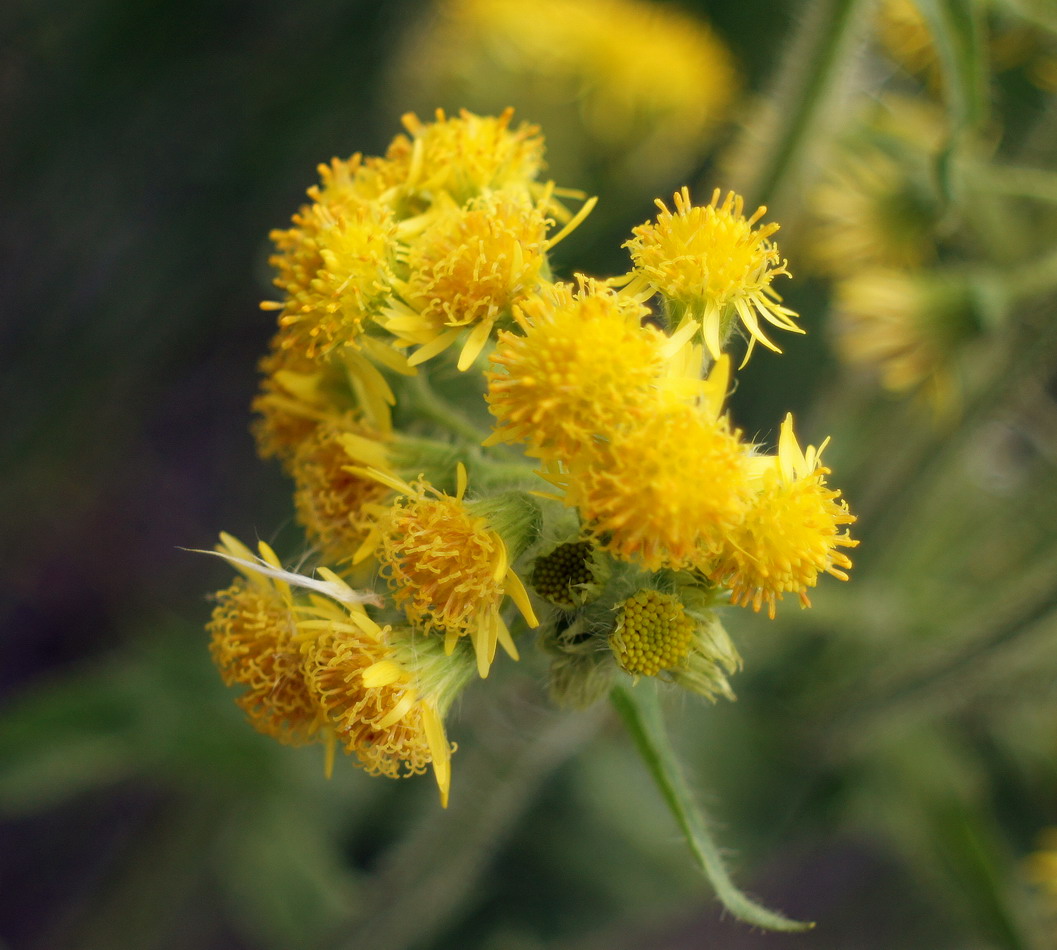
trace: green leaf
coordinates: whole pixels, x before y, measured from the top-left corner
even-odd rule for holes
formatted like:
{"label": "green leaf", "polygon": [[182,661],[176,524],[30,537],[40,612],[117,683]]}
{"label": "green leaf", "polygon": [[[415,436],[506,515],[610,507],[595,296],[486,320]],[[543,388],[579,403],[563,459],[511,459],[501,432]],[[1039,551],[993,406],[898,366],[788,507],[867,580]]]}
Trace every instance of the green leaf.
{"label": "green leaf", "polygon": [[720,850],[709,831],[707,817],[694,798],[665,730],[656,691],[644,685],[633,689],[619,684],[611,691],[611,701],[623,719],[637,747],[682,831],[698,864],[715,890],[717,896],[727,910],[745,923],[776,931],[804,931],[812,928],[814,923],[794,921],[755,902],[738,889],[731,879],[720,854]]}
{"label": "green leaf", "polygon": [[240,803],[229,820],[223,836],[216,842],[218,877],[233,912],[245,934],[262,947],[281,948],[318,946],[338,933],[351,918],[356,906],[356,877],[346,868],[342,853],[343,837],[334,826],[334,818],[321,808],[307,807],[304,799],[290,792],[279,796]]}
{"label": "green leaf", "polygon": [[0,778],[0,812],[29,813],[46,809],[80,793],[121,780],[135,769],[133,749],[129,737],[136,712],[128,681],[107,670],[83,674],[40,689],[5,709],[0,721],[0,761],[5,762]]}

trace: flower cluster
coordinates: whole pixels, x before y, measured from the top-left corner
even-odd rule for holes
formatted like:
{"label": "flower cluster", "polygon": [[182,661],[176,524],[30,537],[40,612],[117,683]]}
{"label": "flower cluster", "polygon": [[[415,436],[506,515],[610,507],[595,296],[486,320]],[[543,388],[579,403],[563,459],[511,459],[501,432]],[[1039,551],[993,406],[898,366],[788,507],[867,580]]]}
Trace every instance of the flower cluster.
{"label": "flower cluster", "polygon": [[534,127],[512,127],[510,111],[496,118],[438,113],[431,124],[410,116],[384,157],[331,162],[288,229],[274,232],[278,329],[263,370],[255,430],[262,456],[278,456],[294,483],[294,507],[310,547],[301,558],[316,574],[287,571],[263,543],[258,557],[226,535],[219,550],[244,576],[215,598],[211,651],[226,683],[243,687],[238,702],[257,729],[283,742],[345,749],[370,773],[397,777],[432,766],[445,801],[451,778],[444,715],[468,680],[488,677],[499,649],[517,661],[519,637],[532,628],[551,660],[550,693],[562,705],[590,703],[617,677],[662,679],[711,699],[733,696],[728,680],[742,662],[718,615],[725,602],[774,614],[786,593],[805,606],[821,574],[847,579],[850,515],[815,447],[801,448],[787,416],[774,455],[744,438],[727,413],[732,343],[739,335],[778,350],[760,324],[802,333],[771,284],[789,273],[761,208],[747,217],[734,193],[696,206],[685,187],[628,241],[631,269],[611,279],[554,279],[548,252],[589,213],[594,201],[540,179],[543,143]]}

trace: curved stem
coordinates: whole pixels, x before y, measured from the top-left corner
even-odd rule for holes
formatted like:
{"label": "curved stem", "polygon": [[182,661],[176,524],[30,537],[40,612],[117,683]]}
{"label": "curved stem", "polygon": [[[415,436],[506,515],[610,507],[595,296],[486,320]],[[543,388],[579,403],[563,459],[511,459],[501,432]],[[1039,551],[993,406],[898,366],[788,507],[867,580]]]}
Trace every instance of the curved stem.
{"label": "curved stem", "polygon": [[781,69],[776,84],[781,124],[769,146],[766,157],[757,171],[752,187],[745,189],[756,204],[771,205],[784,186],[786,179],[802,158],[820,115],[829,101],[837,78],[845,67],[848,54],[853,46],[861,9],[868,5],[866,0],[818,0],[800,28],[800,42],[792,44],[788,59]]}
{"label": "curved stem", "polygon": [[455,435],[478,446],[485,436],[479,429],[434,390],[430,385],[426,374],[421,372],[409,380],[409,385],[405,393],[409,398],[412,410],[422,417],[430,420]]}
{"label": "curved stem", "polygon": [[645,685],[635,688],[617,684],[611,692],[611,701],[623,719],[643,759],[684,835],[699,866],[715,890],[716,895],[727,910],[740,920],[767,929],[781,931],[804,931],[812,928],[815,924],[792,920],[753,901],[737,888],[727,871],[720,848],[711,835],[706,817],[693,795],[664,727],[656,691]]}

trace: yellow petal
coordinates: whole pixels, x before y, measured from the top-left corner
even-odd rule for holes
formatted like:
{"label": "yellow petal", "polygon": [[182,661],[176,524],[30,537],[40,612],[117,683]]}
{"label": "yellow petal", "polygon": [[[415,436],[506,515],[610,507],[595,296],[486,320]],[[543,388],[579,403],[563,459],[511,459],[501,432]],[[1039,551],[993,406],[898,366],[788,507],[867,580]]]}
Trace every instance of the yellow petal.
{"label": "yellow petal", "polygon": [[509,569],[505,577],[504,586],[505,591],[515,603],[530,628],[539,627],[539,621],[534,612],[526,589],[520,579],[513,570]]}

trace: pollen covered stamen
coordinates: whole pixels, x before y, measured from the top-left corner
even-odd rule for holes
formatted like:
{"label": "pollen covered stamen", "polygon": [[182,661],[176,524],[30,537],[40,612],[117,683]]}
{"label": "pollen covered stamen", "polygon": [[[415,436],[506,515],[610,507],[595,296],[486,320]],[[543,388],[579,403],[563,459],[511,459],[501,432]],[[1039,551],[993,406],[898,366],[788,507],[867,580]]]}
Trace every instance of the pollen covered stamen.
{"label": "pollen covered stamen", "polygon": [[610,638],[610,643],[619,664],[625,671],[634,674],[654,676],[663,671],[680,666],[690,654],[695,624],[676,597],[652,590],[640,590],[621,605],[616,629]]}

